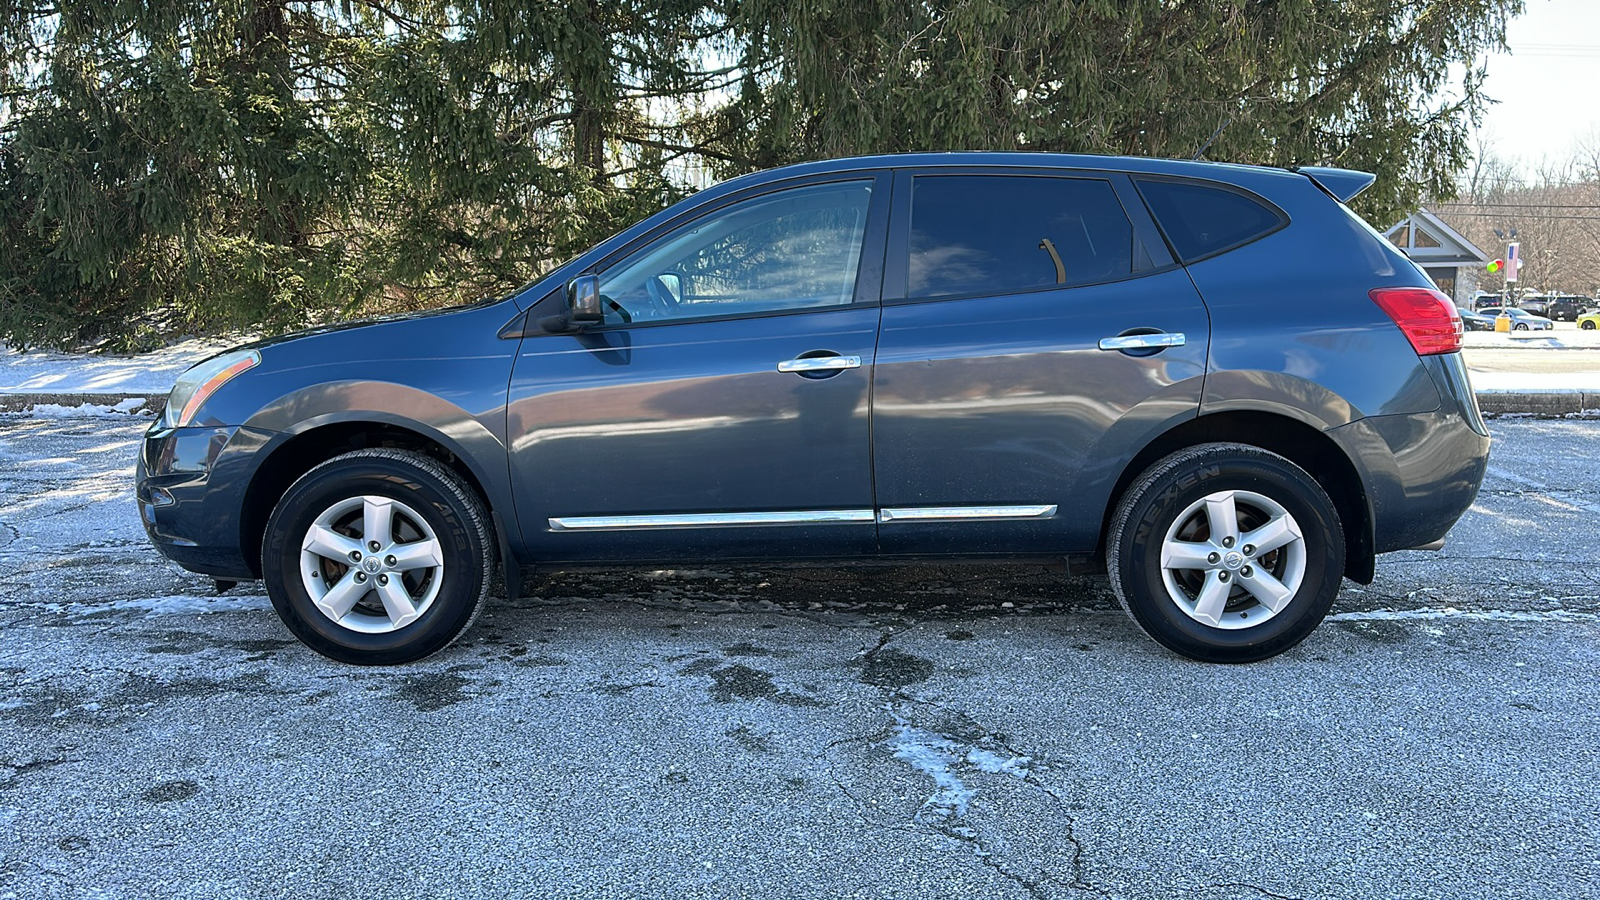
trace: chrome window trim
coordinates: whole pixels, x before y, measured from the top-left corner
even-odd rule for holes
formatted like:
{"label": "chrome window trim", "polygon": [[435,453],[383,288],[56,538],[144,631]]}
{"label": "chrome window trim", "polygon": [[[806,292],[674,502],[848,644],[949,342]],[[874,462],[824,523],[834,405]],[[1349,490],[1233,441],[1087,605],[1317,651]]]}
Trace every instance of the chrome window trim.
{"label": "chrome window trim", "polygon": [[917,507],[913,508],[885,508],[878,511],[878,522],[883,523],[909,521],[957,521],[991,519],[1032,518],[1053,518],[1058,510],[1057,504],[1046,505]]}
{"label": "chrome window trim", "polygon": [[876,520],[872,509],[844,509],[840,510],[810,510],[767,512],[555,517],[547,519],[552,531],[568,531],[709,527],[871,523]]}

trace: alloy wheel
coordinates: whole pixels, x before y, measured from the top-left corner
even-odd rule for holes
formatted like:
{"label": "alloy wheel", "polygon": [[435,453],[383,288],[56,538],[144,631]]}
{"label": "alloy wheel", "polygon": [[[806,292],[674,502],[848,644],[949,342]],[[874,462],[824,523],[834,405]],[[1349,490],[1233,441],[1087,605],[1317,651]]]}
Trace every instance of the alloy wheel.
{"label": "alloy wheel", "polygon": [[1170,600],[1188,617],[1213,628],[1240,629],[1259,625],[1281,612],[1299,591],[1306,572],[1306,546],[1299,524],[1281,504],[1259,493],[1227,489],[1209,494],[1186,507],[1169,528],[1161,546],[1161,576]]}
{"label": "alloy wheel", "polygon": [[378,634],[396,631],[420,619],[436,600],[444,575],[444,557],[439,539],[424,518],[406,504],[388,497],[367,495],[347,498],[325,509],[308,528],[301,545],[301,579],[317,610],[337,625],[358,632]]}

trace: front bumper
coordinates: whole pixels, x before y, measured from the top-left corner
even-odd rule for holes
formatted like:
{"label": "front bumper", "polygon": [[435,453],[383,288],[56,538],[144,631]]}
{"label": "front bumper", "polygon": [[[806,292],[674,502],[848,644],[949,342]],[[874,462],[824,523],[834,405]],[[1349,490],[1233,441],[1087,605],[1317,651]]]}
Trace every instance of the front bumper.
{"label": "front bumper", "polygon": [[241,512],[258,456],[255,452],[274,437],[274,433],[243,427],[189,427],[163,430],[159,422],[146,432],[137,464],[136,497],[142,523],[157,551],[189,571],[226,579],[247,579],[257,577],[242,551]]}

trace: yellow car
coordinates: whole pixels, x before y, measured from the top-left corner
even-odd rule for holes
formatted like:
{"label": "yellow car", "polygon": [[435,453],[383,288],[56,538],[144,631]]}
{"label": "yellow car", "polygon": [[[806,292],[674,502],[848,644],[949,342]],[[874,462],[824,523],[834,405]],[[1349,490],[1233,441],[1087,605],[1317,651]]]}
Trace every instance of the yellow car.
{"label": "yellow car", "polygon": [[1600,326],[1600,310],[1588,312],[1578,317],[1577,320],[1578,327],[1584,330],[1594,330]]}

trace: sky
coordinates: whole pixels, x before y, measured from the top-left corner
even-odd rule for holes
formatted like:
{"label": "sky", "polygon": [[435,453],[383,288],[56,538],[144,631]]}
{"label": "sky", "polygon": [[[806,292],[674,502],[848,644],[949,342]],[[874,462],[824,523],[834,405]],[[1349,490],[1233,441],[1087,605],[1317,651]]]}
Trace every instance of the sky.
{"label": "sky", "polygon": [[1581,138],[1590,136],[1600,140],[1600,38],[1600,0],[1527,0],[1527,11],[1511,21],[1506,34],[1511,53],[1490,56],[1483,93],[1500,102],[1485,110],[1482,133],[1494,154],[1530,168],[1547,156],[1552,162],[1566,157]]}

